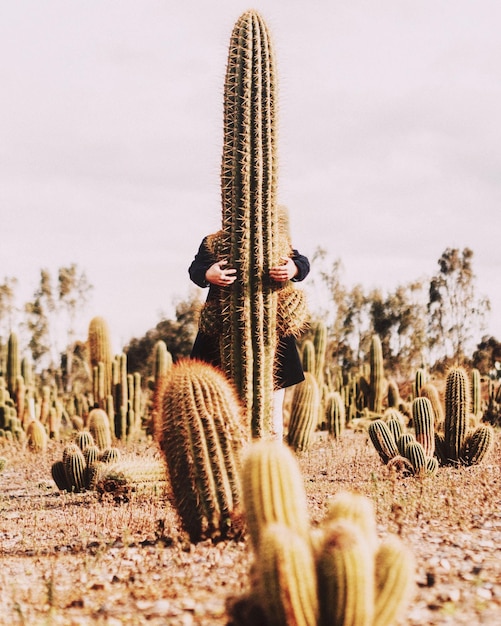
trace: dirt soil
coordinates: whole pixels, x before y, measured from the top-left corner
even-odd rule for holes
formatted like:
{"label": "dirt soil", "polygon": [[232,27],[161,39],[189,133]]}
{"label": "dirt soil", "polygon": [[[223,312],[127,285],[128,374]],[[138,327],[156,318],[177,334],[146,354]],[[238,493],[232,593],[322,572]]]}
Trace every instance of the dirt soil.
{"label": "dirt soil", "polygon": [[[62,457],[62,444],[52,442],[43,455],[9,445],[0,448],[0,454],[9,460],[0,477],[0,624],[9,626],[158,625],[166,626],[226,625],[226,599],[246,591],[251,557],[245,541],[189,545],[183,534],[167,493],[141,493],[124,502],[102,499],[94,492],[75,494],[60,493],[51,479],[50,466]],[[417,562],[416,593],[401,623],[409,626],[436,625],[501,626],[501,435],[497,431],[495,448],[483,465],[467,468],[441,468],[435,478],[395,478],[381,462],[364,432],[346,431],[339,441],[328,440],[321,432],[311,450],[298,458],[303,473],[313,526],[323,518],[329,497],[344,489],[362,492],[374,501],[380,538],[389,532],[399,534],[414,551]],[[128,451],[138,455],[156,453],[154,443],[144,443]]]}

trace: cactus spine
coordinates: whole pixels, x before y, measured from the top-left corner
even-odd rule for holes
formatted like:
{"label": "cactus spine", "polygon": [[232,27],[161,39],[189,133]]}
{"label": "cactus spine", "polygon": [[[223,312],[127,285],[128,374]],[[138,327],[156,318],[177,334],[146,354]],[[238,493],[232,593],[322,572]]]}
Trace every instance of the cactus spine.
{"label": "cactus spine", "polygon": [[277,292],[268,277],[269,268],[279,263],[276,194],[277,183],[276,116],[277,91],[274,53],[268,29],[259,13],[251,9],[240,16],[231,35],[224,90],[224,137],[221,178],[222,198],[222,258],[226,258],[230,267],[236,268],[238,277],[231,289],[222,290],[222,332],[221,347],[223,368],[235,384],[246,407],[253,435],[257,437],[267,435],[271,430],[273,403],[273,374],[276,342]]}

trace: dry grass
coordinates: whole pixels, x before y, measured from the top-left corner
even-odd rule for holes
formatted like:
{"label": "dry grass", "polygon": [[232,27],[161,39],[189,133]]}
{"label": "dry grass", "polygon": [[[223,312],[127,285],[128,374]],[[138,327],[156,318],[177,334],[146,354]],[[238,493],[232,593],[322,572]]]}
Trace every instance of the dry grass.
{"label": "dry grass", "polygon": [[[9,447],[0,448],[0,454],[8,459],[8,465],[0,475],[0,623],[11,626],[72,625],[225,625],[225,599],[246,590],[250,557],[244,542],[201,543],[195,546],[187,544],[166,493],[141,495],[120,503],[99,499],[95,492],[75,495],[59,493],[49,475],[52,462],[61,458],[62,444],[52,443],[44,455]],[[329,497],[343,489],[355,490],[368,496],[375,504],[379,534],[398,533],[412,547],[418,563],[416,593],[403,622],[408,625],[501,625],[501,440],[498,432],[494,451],[482,466],[461,469],[441,468],[437,477],[398,479],[383,466],[364,433],[346,432],[338,443],[327,439],[321,433],[311,451],[299,458],[310,505],[312,525],[321,520]],[[144,444],[133,451],[139,455],[156,453],[154,444]]]}

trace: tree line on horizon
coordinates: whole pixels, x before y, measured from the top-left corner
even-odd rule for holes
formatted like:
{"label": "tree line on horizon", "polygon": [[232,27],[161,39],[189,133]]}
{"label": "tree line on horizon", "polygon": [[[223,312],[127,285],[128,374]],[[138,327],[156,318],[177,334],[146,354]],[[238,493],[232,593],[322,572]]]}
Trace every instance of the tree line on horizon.
{"label": "tree line on horizon", "polygon": [[[343,283],[341,260],[329,261],[326,251],[318,248],[312,258],[311,287],[322,290],[322,303],[311,311],[312,321],[323,320],[327,327],[328,337],[327,366],[349,372],[358,369],[367,357],[372,335],[377,334],[381,340],[386,368],[398,379],[406,379],[416,368],[424,366],[441,372],[451,364],[465,364],[478,368],[482,374],[497,375],[496,366],[501,360],[501,345],[495,337],[482,334],[490,307],[489,299],[477,293],[473,262],[474,252],[470,249],[447,248],[438,260],[438,269],[431,278],[411,281],[385,293],[380,288],[366,289],[360,284],[350,287]],[[61,369],[85,359],[85,340],[76,339],[77,320],[84,318],[85,310],[92,288],[85,273],[74,264],[58,269],[56,280],[46,268],[41,270],[39,284],[30,300],[19,307],[16,296],[17,279],[6,277],[0,285],[0,369],[2,365],[2,348],[13,330],[21,334],[37,371]],[[201,297],[199,291],[192,291],[186,300],[177,302],[174,319],[163,318],[142,337],[132,338],[122,350],[126,353],[130,371],[145,373],[151,369],[151,354],[156,341],[164,340],[174,360],[189,355],[197,330]]]}

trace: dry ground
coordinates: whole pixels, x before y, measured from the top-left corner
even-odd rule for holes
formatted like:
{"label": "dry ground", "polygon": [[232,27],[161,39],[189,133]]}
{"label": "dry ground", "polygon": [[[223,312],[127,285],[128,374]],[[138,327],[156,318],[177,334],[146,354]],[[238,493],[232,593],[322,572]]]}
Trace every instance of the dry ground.
{"label": "dry ground", "polygon": [[[127,502],[101,501],[94,492],[74,495],[59,493],[50,477],[50,465],[61,458],[62,444],[52,443],[44,455],[10,447],[0,448],[0,454],[8,459],[8,465],[0,475],[0,623],[11,626],[89,625],[225,625],[225,599],[246,589],[250,557],[244,542],[190,545],[184,540],[174,511],[165,494],[139,495]],[[380,537],[389,532],[399,533],[412,548],[417,558],[416,593],[402,623],[410,626],[435,625],[501,626],[501,437],[498,431],[494,451],[482,466],[458,469],[442,468],[434,478],[420,480],[416,478],[395,479],[382,464],[364,433],[347,431],[337,443],[320,435],[310,452],[299,457],[314,525],[323,517],[327,499],[341,489],[359,490],[374,501]],[[155,453],[154,443],[136,449],[137,454]]]}

